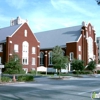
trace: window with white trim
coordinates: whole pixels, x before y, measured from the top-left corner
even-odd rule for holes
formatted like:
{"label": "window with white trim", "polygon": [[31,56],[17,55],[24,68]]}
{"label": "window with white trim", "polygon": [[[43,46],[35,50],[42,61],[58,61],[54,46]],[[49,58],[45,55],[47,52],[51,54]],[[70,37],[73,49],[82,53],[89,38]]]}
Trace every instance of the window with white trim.
{"label": "window with white trim", "polygon": [[36,48],[34,47],[32,47],[32,54],[35,54],[36,52]]}
{"label": "window with white trim", "polygon": [[3,45],[0,45],[0,52],[4,51],[3,50]]}
{"label": "window with white trim", "polygon": [[24,30],[24,36],[27,37],[27,30]]}
{"label": "window with white trim", "polygon": [[32,61],[32,65],[35,65],[35,58],[33,56]]}
{"label": "window with white trim", "polygon": [[80,53],[78,58],[80,59],[78,60],[81,60],[81,56]]}
{"label": "window with white trim", "polygon": [[44,65],[44,53],[42,52],[40,52],[40,65]]}
{"label": "window with white trim", "polygon": [[29,54],[28,56],[29,52],[29,43],[26,41],[25,40],[22,44],[22,64],[27,65],[28,65],[28,60]]}
{"label": "window with white trim", "polygon": [[81,46],[78,46],[78,50],[81,51]]}
{"label": "window with white trim", "polygon": [[18,52],[18,45],[16,43],[14,46],[14,51],[17,52]]}
{"label": "window with white trim", "polygon": [[27,65],[28,63],[28,59],[23,57],[22,61],[23,65]]}
{"label": "window with white trim", "polygon": [[48,61],[49,59],[49,65],[52,65],[52,52],[51,50],[48,54],[49,56]]}
{"label": "window with white trim", "polygon": [[74,58],[74,53],[72,52],[70,52],[70,60],[73,60]]}
{"label": "window with white trim", "polygon": [[93,51],[93,40],[90,36],[88,39],[88,59],[92,58],[93,60],[93,54],[94,56]]}

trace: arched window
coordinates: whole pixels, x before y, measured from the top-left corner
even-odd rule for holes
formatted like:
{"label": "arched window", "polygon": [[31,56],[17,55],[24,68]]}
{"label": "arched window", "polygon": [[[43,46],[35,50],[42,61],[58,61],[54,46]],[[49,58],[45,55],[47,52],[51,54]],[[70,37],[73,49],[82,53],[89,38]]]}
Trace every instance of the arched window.
{"label": "arched window", "polygon": [[40,65],[44,65],[44,53],[42,52],[40,52]]}
{"label": "arched window", "polygon": [[52,51],[51,51],[47,54],[49,55],[48,59],[49,63],[49,65],[52,65]]}
{"label": "arched window", "polygon": [[22,64],[27,65],[28,65],[28,57],[29,49],[29,45],[27,41],[24,41],[22,44]]}
{"label": "arched window", "polygon": [[74,58],[74,53],[72,52],[70,52],[70,60],[73,60]]}
{"label": "arched window", "polygon": [[94,56],[93,51],[93,40],[90,36],[88,39],[88,59],[92,58],[93,60],[93,54]]}

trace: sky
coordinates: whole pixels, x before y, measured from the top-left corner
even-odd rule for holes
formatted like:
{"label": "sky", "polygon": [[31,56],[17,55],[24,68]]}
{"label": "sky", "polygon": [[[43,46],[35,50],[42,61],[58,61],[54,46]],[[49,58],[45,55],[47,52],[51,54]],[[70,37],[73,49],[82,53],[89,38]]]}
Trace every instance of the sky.
{"label": "sky", "polygon": [[5,27],[10,26],[10,21],[11,19],[15,19],[19,16],[23,19],[27,19],[30,27],[33,32],[33,33],[50,30],[62,28],[74,26],[81,25],[84,20],[87,24],[90,23],[93,25],[96,32],[96,35],[97,37],[100,36],[100,6],[98,5],[97,4],[96,0],[0,0],[0,28],[1,28]]}

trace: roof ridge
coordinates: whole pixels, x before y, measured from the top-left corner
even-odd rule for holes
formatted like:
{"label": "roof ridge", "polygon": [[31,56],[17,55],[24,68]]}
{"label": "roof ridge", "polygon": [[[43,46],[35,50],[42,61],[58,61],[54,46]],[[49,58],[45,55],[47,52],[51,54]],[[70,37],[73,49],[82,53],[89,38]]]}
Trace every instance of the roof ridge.
{"label": "roof ridge", "polygon": [[51,31],[64,29],[69,28],[78,27],[79,26],[83,26],[81,25],[77,25],[75,26],[71,26],[63,28],[53,29],[48,30],[44,31],[36,32],[33,34],[39,33]]}

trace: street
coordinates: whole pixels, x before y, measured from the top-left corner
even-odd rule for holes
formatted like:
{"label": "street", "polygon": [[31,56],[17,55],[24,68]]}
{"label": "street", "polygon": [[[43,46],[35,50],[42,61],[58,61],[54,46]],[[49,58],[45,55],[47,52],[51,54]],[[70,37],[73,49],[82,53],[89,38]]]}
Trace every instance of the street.
{"label": "street", "polygon": [[[92,77],[88,78],[90,77],[82,78],[70,78],[66,79],[68,78],[62,80],[58,79],[50,79],[47,77],[37,77],[34,82],[20,83],[8,84],[4,85],[0,85],[0,100],[92,100],[91,97],[91,93],[94,92],[100,92],[100,77]],[[98,99],[99,100],[100,98]]]}

